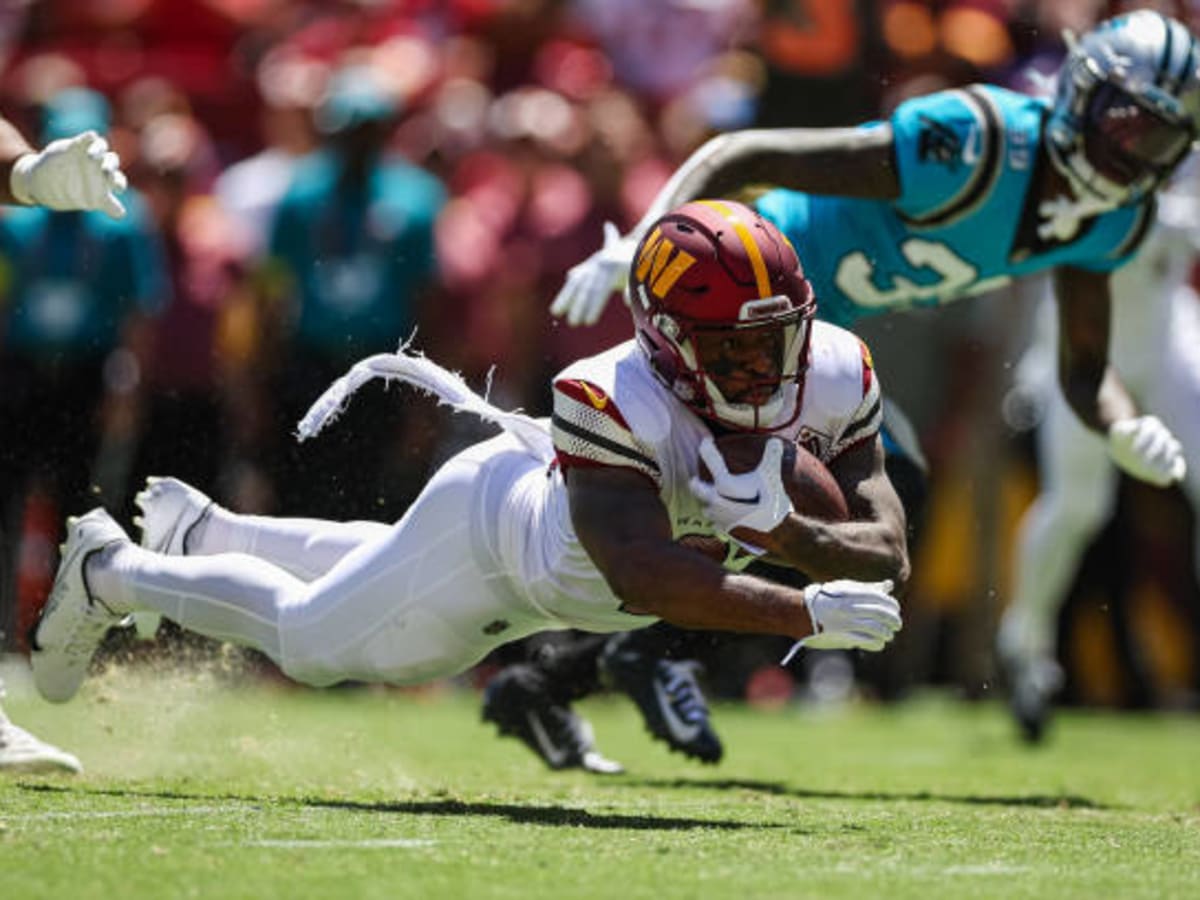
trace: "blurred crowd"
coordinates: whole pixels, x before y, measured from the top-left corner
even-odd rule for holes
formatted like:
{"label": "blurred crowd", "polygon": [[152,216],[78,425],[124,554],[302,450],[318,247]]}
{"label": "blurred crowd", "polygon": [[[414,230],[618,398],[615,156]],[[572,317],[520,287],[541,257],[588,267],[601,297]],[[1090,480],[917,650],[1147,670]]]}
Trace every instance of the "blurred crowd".
{"label": "blurred crowd", "polygon": [[[15,648],[47,588],[62,516],[101,503],[128,522],[133,495],[147,473],[179,475],[238,511],[392,520],[401,514],[433,464],[479,434],[406,394],[366,389],[326,438],[300,446],[291,435],[307,405],[354,360],[407,340],[507,406],[545,413],[550,373],[631,334],[626,311],[615,303],[593,329],[570,329],[546,313],[566,270],[599,246],[604,221],[628,230],[678,163],[713,133],[755,125],[849,125],[877,117],[908,96],[981,79],[1030,90],[1029,70],[1052,71],[1063,55],[1062,28],[1083,30],[1116,7],[1098,0],[321,0],[13,0],[0,6],[0,108],[38,143],[88,128],[107,134],[131,179],[127,219],[114,225],[100,214],[14,209],[0,217],[0,623]],[[866,328],[884,383],[914,418],[932,460],[933,489],[905,635],[878,680],[893,686],[944,680],[985,695],[992,680],[991,635],[1005,594],[1012,525],[1034,491],[1028,420],[1000,416],[1009,368],[1027,339],[1032,302],[967,303],[942,315],[886,318]],[[1062,640],[1088,641],[1069,669],[1076,700],[1149,704],[1185,693],[1200,679],[1200,662],[1172,636],[1178,604],[1197,604],[1188,556],[1189,513],[1170,493],[1131,488],[1104,540],[1117,547],[1086,565]],[[1160,592],[1120,628],[1100,614],[1148,585]],[[1148,669],[1128,638],[1132,622],[1165,650]],[[1097,570],[1125,565],[1119,580]]]}

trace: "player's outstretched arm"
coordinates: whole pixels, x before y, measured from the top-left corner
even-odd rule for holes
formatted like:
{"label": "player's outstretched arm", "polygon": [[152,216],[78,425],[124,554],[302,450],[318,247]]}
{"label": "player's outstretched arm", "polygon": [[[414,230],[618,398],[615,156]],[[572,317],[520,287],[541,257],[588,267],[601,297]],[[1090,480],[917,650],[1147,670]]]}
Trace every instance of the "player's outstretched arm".
{"label": "player's outstretched arm", "polygon": [[713,138],[692,154],[656,198],[636,232],[668,210],[689,201],[706,197],[728,197],[751,185],[768,185],[811,193],[875,199],[895,199],[900,190],[894,163],[891,126],[884,122],[872,127],[834,128],[762,129],[733,132]]}
{"label": "player's outstretched arm", "polygon": [[36,152],[10,122],[0,117],[0,202],[43,206],[57,210],[100,210],[115,218],[123,217],[126,210],[116,195],[127,189],[127,181],[117,157],[104,138],[91,131],[52,142]]}
{"label": "player's outstretched arm", "polygon": [[1108,274],[1063,267],[1057,272],[1056,286],[1059,309],[1059,379],[1064,396],[1083,424],[1107,437],[1110,455],[1115,463],[1133,477],[1161,486],[1181,480],[1187,471],[1180,443],[1161,420],[1154,416],[1139,414],[1135,403],[1108,359],[1111,299]]}
{"label": "player's outstretched arm", "polygon": [[672,209],[694,199],[728,197],[752,185],[771,185],[814,193],[885,199],[899,196],[899,182],[894,163],[891,126],[883,123],[872,127],[825,129],[762,129],[733,132],[713,138],[694,152],[661,189],[638,224],[626,236],[620,236],[613,225],[606,226],[604,247],[572,269],[550,307],[553,315],[565,318],[570,325],[591,324],[598,320],[612,294],[620,290],[638,243],[653,222]]}
{"label": "player's outstretched arm", "polygon": [[821,634],[845,642],[842,646],[880,650],[900,627],[899,606],[890,594],[890,584],[868,584],[852,581],[810,586],[805,592],[752,576],[729,573],[701,553],[672,541],[670,523],[655,488],[645,477],[632,471],[600,467],[571,469],[566,473],[572,519],[578,538],[629,613],[653,615],[685,628],[776,634],[802,639]]}

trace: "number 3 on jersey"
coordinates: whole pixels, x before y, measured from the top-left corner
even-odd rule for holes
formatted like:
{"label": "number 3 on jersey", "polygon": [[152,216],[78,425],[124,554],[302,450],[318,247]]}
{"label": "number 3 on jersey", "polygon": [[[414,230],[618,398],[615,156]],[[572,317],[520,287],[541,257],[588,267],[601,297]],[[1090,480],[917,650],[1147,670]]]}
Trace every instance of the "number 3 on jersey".
{"label": "number 3 on jersey", "polygon": [[838,265],[835,278],[836,286],[857,305],[872,308],[899,308],[945,302],[1000,286],[1010,279],[1006,276],[978,280],[979,269],[956,254],[944,243],[910,237],[899,245],[900,252],[913,268],[930,270],[939,277],[937,281],[925,284],[919,284],[900,274],[892,275],[889,286],[881,287],[874,280],[875,273],[870,259],[862,251],[854,251],[843,257]]}

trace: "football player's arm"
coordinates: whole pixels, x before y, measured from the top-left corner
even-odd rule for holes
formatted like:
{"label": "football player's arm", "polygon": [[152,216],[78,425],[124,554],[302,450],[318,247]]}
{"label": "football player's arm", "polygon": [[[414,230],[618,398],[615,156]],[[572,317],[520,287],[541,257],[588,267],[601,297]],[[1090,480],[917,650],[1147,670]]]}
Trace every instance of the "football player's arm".
{"label": "football player's arm", "polygon": [[901,192],[895,164],[891,126],[884,122],[870,127],[830,128],[762,129],[732,132],[711,139],[692,154],[665,185],[629,237],[639,239],[651,223],[671,209],[694,199],[730,196],[750,185],[768,185],[811,193],[875,199],[895,199]]}
{"label": "football player's arm", "polygon": [[1104,434],[1114,422],[1136,415],[1136,407],[1116,372],[1110,367],[1108,355],[1111,301],[1108,273],[1061,267],[1056,273],[1056,290],[1059,319],[1059,380],[1063,395],[1080,420],[1091,429]]}
{"label": "football player's arm", "polygon": [[772,560],[799,570],[815,581],[848,578],[863,581],[892,580],[897,595],[903,594],[910,572],[906,539],[906,518],[902,503],[885,471],[882,439],[877,435],[842,452],[829,466],[847,501],[850,516],[847,522],[829,522],[792,512],[769,534],[754,533],[746,536],[750,542],[767,550]]}
{"label": "football player's arm", "polygon": [[1059,378],[1064,396],[1082,422],[1089,427],[1106,435],[1110,457],[1126,474],[1155,485],[1164,486],[1182,480],[1186,473],[1186,463],[1180,442],[1166,425],[1155,415],[1139,413],[1136,404],[1108,360],[1109,322],[1111,299],[1108,274],[1063,268],[1058,274],[1056,284],[1059,309]]}
{"label": "football player's arm", "polygon": [[685,628],[779,634],[799,639],[812,634],[812,627],[802,591],[752,576],[728,572],[698,551],[673,541],[669,519],[652,481],[637,472],[616,467],[572,467],[565,472],[572,522],[583,546],[628,613],[653,615]]}

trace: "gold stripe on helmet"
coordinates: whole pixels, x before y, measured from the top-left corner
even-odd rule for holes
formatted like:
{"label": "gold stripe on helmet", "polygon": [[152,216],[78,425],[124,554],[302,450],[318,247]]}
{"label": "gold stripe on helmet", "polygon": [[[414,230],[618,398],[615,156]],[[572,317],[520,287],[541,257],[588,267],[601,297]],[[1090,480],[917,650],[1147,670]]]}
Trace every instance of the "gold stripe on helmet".
{"label": "gold stripe on helmet", "polygon": [[699,202],[715,210],[731,223],[735,232],[744,245],[750,260],[760,298],[766,298],[772,295],[766,265],[760,249],[754,239],[749,227],[738,217],[735,211],[726,204],[719,201],[701,200]]}

